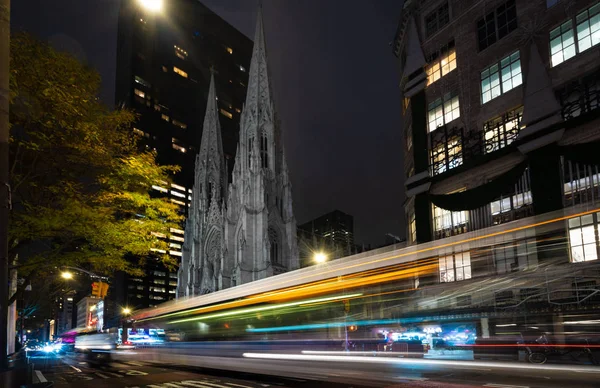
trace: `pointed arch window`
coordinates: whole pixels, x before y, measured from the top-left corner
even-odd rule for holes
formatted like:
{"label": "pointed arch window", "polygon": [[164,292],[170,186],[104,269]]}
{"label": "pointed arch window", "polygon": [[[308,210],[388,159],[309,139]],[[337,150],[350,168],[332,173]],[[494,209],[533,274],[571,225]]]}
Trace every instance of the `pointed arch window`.
{"label": "pointed arch window", "polygon": [[263,133],[261,136],[261,144],[260,148],[261,162],[261,167],[264,168],[269,168],[269,164],[268,145],[268,139],[267,134]]}
{"label": "pointed arch window", "polygon": [[253,146],[254,138],[252,137],[251,136],[248,140],[248,166],[252,165],[251,164],[252,155],[253,151]]}
{"label": "pointed arch window", "polygon": [[279,239],[277,233],[273,228],[269,228],[268,232],[269,234],[270,250],[270,254],[271,262],[275,264],[281,264],[281,259],[279,249]]}

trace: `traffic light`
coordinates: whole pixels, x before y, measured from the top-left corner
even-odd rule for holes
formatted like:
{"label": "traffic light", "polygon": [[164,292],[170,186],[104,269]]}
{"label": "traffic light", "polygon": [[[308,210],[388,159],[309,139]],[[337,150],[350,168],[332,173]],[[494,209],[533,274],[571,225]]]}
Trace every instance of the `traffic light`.
{"label": "traffic light", "polygon": [[107,293],[108,293],[109,285],[108,283],[100,282],[93,282],[92,285],[92,291],[91,295],[97,297],[103,298],[106,297]]}
{"label": "traffic light", "polygon": [[100,282],[101,288],[101,293],[100,297],[103,298],[105,298],[107,295],[109,287],[109,285],[108,283]]}
{"label": "traffic light", "polygon": [[101,283],[99,282],[93,282],[92,285],[92,290],[91,295],[96,297],[100,297],[101,295]]}

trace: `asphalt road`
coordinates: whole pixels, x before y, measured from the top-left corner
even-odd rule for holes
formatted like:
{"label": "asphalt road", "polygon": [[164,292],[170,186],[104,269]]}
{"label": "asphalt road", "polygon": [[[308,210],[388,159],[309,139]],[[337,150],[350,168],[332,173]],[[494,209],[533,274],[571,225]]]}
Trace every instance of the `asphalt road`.
{"label": "asphalt road", "polygon": [[213,357],[182,355],[187,366],[183,366],[176,356],[170,355],[168,360],[159,360],[150,352],[135,351],[119,357],[105,364],[90,363],[80,356],[72,355],[35,359],[33,361],[42,378],[54,382],[56,388],[86,388],[90,387],[131,388],[222,388],[309,387],[356,388],[371,387],[434,388],[439,387],[456,388],[479,387],[504,388],[566,388],[570,387],[595,388],[600,380],[600,367],[580,365],[536,365],[512,362],[476,362],[412,359],[392,359],[317,357],[313,356],[265,354],[241,358]]}
{"label": "asphalt road", "polygon": [[182,388],[250,388],[289,387],[308,388],[312,387],[353,388],[363,388],[359,385],[353,384],[340,384],[303,379],[287,378],[214,370],[204,370],[182,366],[164,365],[135,361],[113,361],[102,364],[90,363],[80,356],[72,354],[61,356],[39,357],[33,359],[37,378],[53,382],[55,388]]}

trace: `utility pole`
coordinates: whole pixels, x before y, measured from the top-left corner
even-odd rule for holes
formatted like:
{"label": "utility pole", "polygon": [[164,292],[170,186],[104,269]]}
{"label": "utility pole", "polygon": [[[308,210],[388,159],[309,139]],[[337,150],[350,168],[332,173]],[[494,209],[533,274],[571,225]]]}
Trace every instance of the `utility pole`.
{"label": "utility pole", "polygon": [[9,79],[10,35],[10,0],[0,0],[0,370],[6,369],[8,365],[7,351],[8,309],[8,229],[9,211],[11,206],[10,199],[9,170]]}

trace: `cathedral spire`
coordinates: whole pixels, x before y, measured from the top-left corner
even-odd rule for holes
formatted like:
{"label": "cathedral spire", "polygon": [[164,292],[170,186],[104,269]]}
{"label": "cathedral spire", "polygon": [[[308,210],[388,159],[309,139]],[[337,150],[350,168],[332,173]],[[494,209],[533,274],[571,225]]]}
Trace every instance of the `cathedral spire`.
{"label": "cathedral spire", "polygon": [[273,118],[271,93],[271,89],[268,74],[266,45],[263,25],[262,4],[259,4],[256,27],[254,39],[254,44],[249,73],[249,79],[245,105],[245,113],[249,113],[246,117],[253,119],[258,123],[266,121],[272,122]]}
{"label": "cathedral spire", "polygon": [[[214,73],[211,68],[211,76],[206,109],[203,126],[200,149],[196,165],[196,183],[204,187],[205,196],[209,198],[213,197],[212,188],[214,187],[217,196],[215,199],[219,200],[225,189],[225,175],[226,173],[224,155],[222,146],[221,131],[218,112]],[[210,206],[210,202],[206,206]]]}

